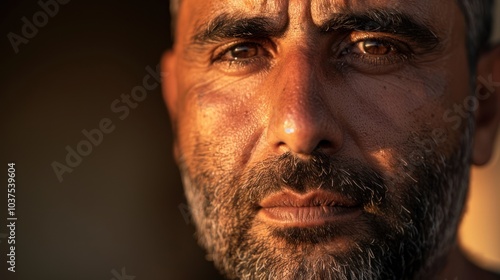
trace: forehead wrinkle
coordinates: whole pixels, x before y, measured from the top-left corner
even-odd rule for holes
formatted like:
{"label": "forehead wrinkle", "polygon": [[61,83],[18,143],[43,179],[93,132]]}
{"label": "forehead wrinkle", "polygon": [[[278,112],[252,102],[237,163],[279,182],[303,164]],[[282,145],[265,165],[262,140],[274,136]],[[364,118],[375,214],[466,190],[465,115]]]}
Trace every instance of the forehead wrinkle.
{"label": "forehead wrinkle", "polygon": [[[220,1],[209,1],[205,2],[205,5],[199,5],[198,9],[192,11],[192,13],[190,17],[193,23],[190,28],[191,35],[198,33],[202,30],[209,28],[215,18],[224,14],[230,17],[244,17],[248,18],[255,17],[266,17],[273,18],[276,22],[285,23],[288,17],[287,12],[287,4],[288,0],[243,0],[243,3],[239,1],[225,0]],[[202,16],[196,16],[197,14]]]}
{"label": "forehead wrinkle", "polygon": [[333,14],[345,14],[362,13],[368,10],[380,10],[389,9],[394,11],[397,10],[402,13],[406,13],[410,15],[415,15],[415,20],[422,24],[428,24],[432,21],[428,18],[428,14],[426,7],[428,8],[428,5],[422,5],[424,0],[417,1],[415,0],[404,0],[406,1],[394,0],[385,1],[377,0],[311,0],[311,13],[313,21],[316,25],[320,25],[329,19]]}
{"label": "forehead wrinkle", "polygon": [[253,11],[257,10],[261,13],[269,14],[276,13],[280,11],[280,7],[283,7],[286,1],[282,0],[270,0],[272,1],[264,0],[244,0],[243,3]]}
{"label": "forehead wrinkle", "polygon": [[218,1],[210,1],[209,8],[208,6],[209,12],[206,14],[233,13],[243,13],[247,14],[251,16],[264,14],[271,15],[277,15],[286,14],[288,4],[288,0],[245,0],[241,1],[227,0],[220,0]]}

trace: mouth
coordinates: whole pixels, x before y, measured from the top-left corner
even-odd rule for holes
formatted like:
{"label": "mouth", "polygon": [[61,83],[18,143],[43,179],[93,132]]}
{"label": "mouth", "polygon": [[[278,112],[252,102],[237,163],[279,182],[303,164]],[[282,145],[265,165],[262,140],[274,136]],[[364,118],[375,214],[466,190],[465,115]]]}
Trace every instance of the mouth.
{"label": "mouth", "polygon": [[284,227],[309,227],[320,226],[329,223],[343,223],[354,219],[362,214],[362,205],[354,200],[333,192],[319,190],[303,194],[299,194],[289,191],[284,191],[270,195],[261,201],[258,216],[265,222]]}

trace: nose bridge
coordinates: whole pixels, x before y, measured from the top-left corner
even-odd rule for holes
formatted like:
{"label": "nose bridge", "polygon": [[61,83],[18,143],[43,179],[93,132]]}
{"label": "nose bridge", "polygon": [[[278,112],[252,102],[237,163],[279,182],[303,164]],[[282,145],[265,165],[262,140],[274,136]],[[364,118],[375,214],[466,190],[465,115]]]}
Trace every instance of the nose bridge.
{"label": "nose bridge", "polygon": [[273,147],[284,148],[297,154],[309,154],[320,146],[332,148],[334,142],[338,142],[334,134],[339,132],[334,126],[332,115],[329,109],[327,93],[322,82],[321,66],[318,58],[303,51],[298,50],[287,54],[275,73],[274,84],[270,85],[274,90],[275,94],[272,98],[272,102],[269,127],[269,138]]}
{"label": "nose bridge", "polygon": [[275,113],[279,113],[282,118],[287,116],[291,118],[297,117],[306,118],[315,111],[320,104],[321,97],[318,73],[319,71],[314,66],[314,57],[303,52],[298,51],[288,56],[281,66],[280,70],[277,74],[277,85],[279,90]]}

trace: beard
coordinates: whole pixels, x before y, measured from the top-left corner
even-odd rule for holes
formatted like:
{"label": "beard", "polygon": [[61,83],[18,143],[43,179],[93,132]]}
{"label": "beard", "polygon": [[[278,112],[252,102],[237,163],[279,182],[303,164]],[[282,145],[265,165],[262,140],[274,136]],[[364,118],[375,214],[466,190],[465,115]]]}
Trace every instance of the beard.
{"label": "beard", "polygon": [[[444,264],[448,253],[455,242],[457,229],[468,188],[470,145],[470,135],[468,128],[460,140],[446,148],[432,147],[422,147],[414,139],[432,139],[429,132],[410,137],[404,148],[411,158],[398,158],[391,172],[382,172],[359,160],[314,151],[307,160],[300,159],[288,152],[254,164],[243,170],[224,169],[224,155],[208,155],[209,147],[215,147],[208,143],[198,143],[190,169],[181,157],[180,167],[186,194],[196,228],[199,242],[207,251],[207,256],[226,277],[233,279],[433,279]],[[362,214],[350,223],[332,223],[311,227],[277,227],[256,219],[260,201],[270,194],[286,189],[299,193],[305,193],[317,189],[339,193],[362,206]]]}

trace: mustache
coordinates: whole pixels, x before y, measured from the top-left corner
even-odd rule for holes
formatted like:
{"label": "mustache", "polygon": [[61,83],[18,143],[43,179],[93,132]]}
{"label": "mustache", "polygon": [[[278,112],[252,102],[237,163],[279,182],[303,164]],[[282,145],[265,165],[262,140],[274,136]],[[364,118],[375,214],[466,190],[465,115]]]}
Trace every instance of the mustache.
{"label": "mustache", "polygon": [[254,166],[239,176],[239,183],[234,182],[232,186],[242,186],[235,198],[252,200],[252,203],[257,203],[270,194],[287,189],[301,194],[316,190],[323,190],[338,193],[361,205],[373,204],[378,205],[384,200],[387,188],[382,175],[374,169],[358,160],[331,156],[315,150],[307,159],[302,159],[288,152],[276,157],[269,158]]}

